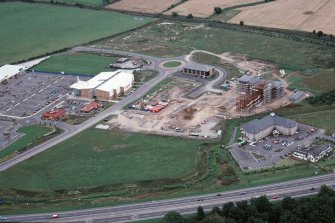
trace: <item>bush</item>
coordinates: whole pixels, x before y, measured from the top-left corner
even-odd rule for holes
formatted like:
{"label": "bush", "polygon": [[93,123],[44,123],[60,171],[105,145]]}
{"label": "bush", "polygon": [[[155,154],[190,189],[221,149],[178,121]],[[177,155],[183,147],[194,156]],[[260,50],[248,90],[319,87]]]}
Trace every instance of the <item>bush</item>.
{"label": "bush", "polygon": [[193,15],[192,14],[188,14],[187,17],[188,18],[193,18]]}
{"label": "bush", "polygon": [[178,13],[176,12],[172,12],[172,16],[176,17],[177,15],[178,17]]}
{"label": "bush", "polygon": [[215,14],[219,14],[222,13],[222,8],[218,7],[214,7],[214,10]]}

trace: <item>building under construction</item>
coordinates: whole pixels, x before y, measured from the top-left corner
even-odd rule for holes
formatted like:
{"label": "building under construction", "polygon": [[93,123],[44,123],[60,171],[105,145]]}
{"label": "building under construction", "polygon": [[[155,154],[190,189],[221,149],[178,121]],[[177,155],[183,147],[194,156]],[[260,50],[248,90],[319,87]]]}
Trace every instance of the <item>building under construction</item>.
{"label": "building under construction", "polygon": [[262,80],[256,77],[245,75],[237,80],[238,82],[237,87],[237,91],[239,95],[236,101],[236,111],[249,111],[255,108],[264,104],[269,103],[273,100],[282,97],[284,94],[284,87],[282,82],[278,81],[272,81]]}

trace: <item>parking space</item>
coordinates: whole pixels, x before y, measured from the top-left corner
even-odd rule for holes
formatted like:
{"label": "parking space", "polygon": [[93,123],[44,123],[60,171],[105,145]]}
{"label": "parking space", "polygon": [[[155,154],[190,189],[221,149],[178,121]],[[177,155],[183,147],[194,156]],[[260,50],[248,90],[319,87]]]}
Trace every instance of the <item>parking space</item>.
{"label": "parking space", "polygon": [[[4,115],[19,117],[24,117],[32,115],[54,102],[66,94],[70,92],[69,87],[71,84],[75,83],[77,79],[75,76],[39,73],[35,73],[24,73],[8,80],[7,84],[1,84],[0,89],[0,112]],[[85,77],[81,77],[81,79],[85,79]]]}
{"label": "parking space", "polygon": [[16,140],[21,137],[21,134],[16,132],[16,130],[15,126],[12,122],[6,121],[0,121],[0,151],[10,144]]}
{"label": "parking space", "polygon": [[265,138],[254,143],[248,143],[240,148],[236,143],[230,151],[241,167],[241,168],[251,170],[256,169],[267,168],[271,167],[280,161],[289,157],[294,149],[295,148],[300,145],[304,145],[312,143],[315,139],[323,134],[323,130],[314,128],[310,126],[299,124],[298,126],[298,130],[295,135],[289,136],[280,135],[276,136],[270,135]]}

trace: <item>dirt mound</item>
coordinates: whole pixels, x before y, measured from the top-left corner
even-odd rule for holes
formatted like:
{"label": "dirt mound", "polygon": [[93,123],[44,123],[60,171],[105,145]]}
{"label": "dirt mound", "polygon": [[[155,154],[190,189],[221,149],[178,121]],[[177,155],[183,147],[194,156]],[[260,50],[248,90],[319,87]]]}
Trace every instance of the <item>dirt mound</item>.
{"label": "dirt mound", "polygon": [[184,109],[183,109],[181,113],[184,120],[189,120],[193,119],[194,115],[197,110],[197,109],[192,106],[191,107]]}

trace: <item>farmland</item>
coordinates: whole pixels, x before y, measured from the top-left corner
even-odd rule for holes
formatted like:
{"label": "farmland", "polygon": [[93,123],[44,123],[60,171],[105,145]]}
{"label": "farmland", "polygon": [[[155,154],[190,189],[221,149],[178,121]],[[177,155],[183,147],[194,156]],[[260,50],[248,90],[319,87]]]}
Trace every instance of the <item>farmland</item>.
{"label": "farmland", "polygon": [[249,25],[287,29],[298,30],[310,32],[314,30],[321,31],[328,34],[335,34],[335,27],[333,23],[335,19],[335,1],[327,0],[297,0],[293,1],[289,0],[278,0],[270,3],[254,6],[242,8],[239,14],[228,21],[232,23],[238,23],[243,20],[245,24]]}
{"label": "farmland", "polygon": [[124,11],[130,11],[144,13],[150,13],[154,14],[159,13],[167,9],[172,5],[174,5],[180,2],[182,0],[168,0],[170,1],[162,0],[121,0],[107,6],[105,7],[108,9],[112,9]]}
{"label": "farmland", "polygon": [[69,74],[87,74],[94,75],[104,71],[110,71],[111,69],[107,67],[110,63],[114,63],[119,57],[113,56],[103,56],[94,54],[75,53],[77,54],[65,54],[54,56],[47,60],[32,68],[37,71],[57,72],[58,73],[63,72]]}
{"label": "farmland", "polygon": [[111,12],[104,12],[85,9],[55,6],[40,4],[35,4],[17,3],[0,3],[0,12],[1,16],[0,23],[2,30],[0,37],[1,46],[0,57],[0,64],[10,63],[36,56],[49,52],[87,42],[104,37],[116,34],[144,25],[154,20],[150,18],[135,18],[132,16]]}
{"label": "farmland", "polygon": [[188,0],[172,9],[166,12],[165,14],[171,15],[173,11],[179,14],[177,15],[181,15],[186,16],[189,14],[191,14],[196,17],[200,17],[205,18],[211,16],[214,12],[214,7],[228,8],[229,7],[245,4],[257,2],[261,2],[261,0],[211,0],[207,1],[199,0]]}
{"label": "farmland", "polygon": [[[80,4],[89,6],[93,6],[98,7],[103,5],[103,0],[54,0],[54,2],[63,3],[71,5]],[[48,3],[51,1],[45,0],[34,0],[37,2],[48,2]]]}

